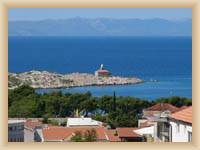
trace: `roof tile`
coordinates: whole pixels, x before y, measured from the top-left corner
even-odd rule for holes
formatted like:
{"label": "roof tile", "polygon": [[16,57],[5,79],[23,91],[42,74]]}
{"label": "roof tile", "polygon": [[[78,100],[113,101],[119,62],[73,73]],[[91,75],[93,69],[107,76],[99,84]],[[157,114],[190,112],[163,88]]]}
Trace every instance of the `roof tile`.
{"label": "roof tile", "polygon": [[170,115],[170,119],[171,118],[182,121],[189,123],[192,123],[192,106],[189,107],[174,113]]}

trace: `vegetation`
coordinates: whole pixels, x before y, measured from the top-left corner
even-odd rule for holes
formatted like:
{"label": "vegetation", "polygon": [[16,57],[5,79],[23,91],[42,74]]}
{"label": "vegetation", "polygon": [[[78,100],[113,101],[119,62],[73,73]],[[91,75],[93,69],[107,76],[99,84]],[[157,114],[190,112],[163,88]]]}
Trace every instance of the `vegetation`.
{"label": "vegetation", "polygon": [[80,131],[76,131],[74,136],[72,136],[71,141],[74,142],[83,142],[83,137],[81,132]]}
{"label": "vegetation", "polygon": [[20,80],[13,76],[9,75],[8,76],[8,82],[9,80],[8,85],[9,87],[14,86],[19,86],[21,82],[20,81]]}
{"label": "vegetation", "polygon": [[117,97],[114,92],[114,96],[108,96],[96,97],[92,96],[90,92],[84,93],[74,93],[76,94],[57,92],[41,94],[36,93],[34,89],[26,85],[20,87],[13,90],[9,90],[8,102],[9,110],[9,117],[21,117],[30,118],[39,117],[44,118],[44,122],[48,122],[48,118],[65,117],[72,117],[76,115],[76,110],[78,110],[80,115],[89,116],[97,120],[104,122],[108,124],[113,128],[120,127],[126,127],[137,126],[137,118],[144,108],[146,108],[160,102],[165,102],[170,103],[175,106],[180,107],[186,105],[188,106],[192,104],[191,99],[179,97],[161,98],[154,101],[143,100],[133,97]]}
{"label": "vegetation", "polygon": [[97,141],[97,134],[95,129],[90,129],[92,130],[86,130],[84,134],[83,135],[80,131],[76,131],[74,136],[72,136],[71,141],[74,142],[93,142]]}
{"label": "vegetation", "polygon": [[93,142],[97,140],[97,134],[95,129],[90,129],[92,130],[87,130],[84,135],[84,141],[87,142]]}

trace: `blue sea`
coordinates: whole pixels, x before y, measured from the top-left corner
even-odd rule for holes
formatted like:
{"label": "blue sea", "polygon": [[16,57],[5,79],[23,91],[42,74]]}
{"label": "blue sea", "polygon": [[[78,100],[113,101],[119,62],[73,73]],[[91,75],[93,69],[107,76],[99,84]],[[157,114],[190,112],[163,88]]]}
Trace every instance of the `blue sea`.
{"label": "blue sea", "polygon": [[[58,89],[38,89],[37,92],[41,93],[61,90],[64,92],[70,92],[74,93],[79,92],[85,92],[90,91],[94,96],[113,95],[113,91],[115,91],[117,96],[132,96],[152,100],[162,97],[178,96],[192,98],[192,37],[9,37],[9,63],[9,72],[23,72],[33,70],[44,70],[61,73],[83,72],[88,73],[92,73],[100,67],[100,64],[104,64],[105,68],[111,71],[113,75],[132,77],[132,76],[140,78],[146,81],[145,83],[133,85],[109,86],[100,86],[102,87],[95,86]],[[159,82],[150,82],[153,80],[157,80]]]}

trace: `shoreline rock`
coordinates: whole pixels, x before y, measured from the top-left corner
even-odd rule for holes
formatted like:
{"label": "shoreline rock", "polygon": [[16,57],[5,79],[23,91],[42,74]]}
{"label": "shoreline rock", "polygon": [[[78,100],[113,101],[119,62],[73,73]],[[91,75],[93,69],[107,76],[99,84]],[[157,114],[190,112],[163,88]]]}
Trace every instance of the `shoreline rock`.
{"label": "shoreline rock", "polygon": [[93,86],[100,86],[115,85],[119,85],[134,84],[143,83],[144,81],[138,78],[134,77],[122,77],[118,76],[104,77],[96,77],[95,75],[87,73],[77,73],[79,72],[74,73],[64,74],[54,73],[46,71],[29,71],[31,72],[15,73],[9,73],[8,78],[8,87],[9,89],[13,89],[18,87],[24,84],[26,84],[34,88],[39,89],[43,89],[48,88],[46,89],[57,88],[70,88],[74,87]]}

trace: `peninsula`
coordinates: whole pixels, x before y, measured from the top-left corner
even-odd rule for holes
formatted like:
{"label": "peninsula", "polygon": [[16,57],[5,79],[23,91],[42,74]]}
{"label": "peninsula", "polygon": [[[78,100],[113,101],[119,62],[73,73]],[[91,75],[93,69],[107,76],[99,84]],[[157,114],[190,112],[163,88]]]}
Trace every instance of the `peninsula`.
{"label": "peninsula", "polygon": [[9,73],[8,78],[8,87],[9,89],[13,89],[18,87],[21,85],[25,84],[29,85],[34,88],[59,88],[66,87],[66,88],[82,86],[92,86],[97,85],[95,86],[106,85],[115,85],[134,84],[141,83],[144,81],[140,79],[133,77],[128,78],[128,77],[111,76],[107,77],[99,77],[92,74],[84,73],[75,73],[65,74],[53,73],[45,71],[29,71],[31,72],[17,73]]}

